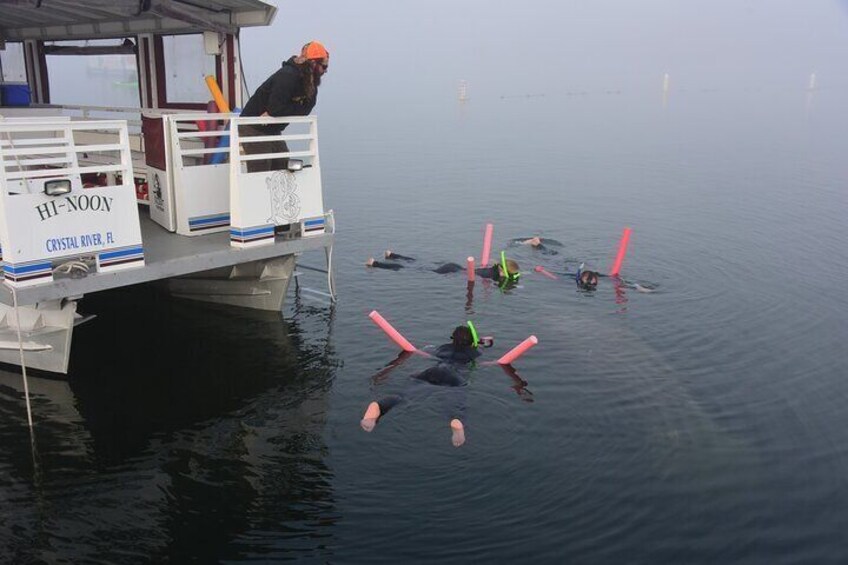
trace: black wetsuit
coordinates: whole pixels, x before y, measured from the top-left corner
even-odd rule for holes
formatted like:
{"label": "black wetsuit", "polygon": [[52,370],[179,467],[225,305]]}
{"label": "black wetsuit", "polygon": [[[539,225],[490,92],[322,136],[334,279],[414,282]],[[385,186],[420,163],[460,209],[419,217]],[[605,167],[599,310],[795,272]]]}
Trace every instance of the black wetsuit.
{"label": "black wetsuit", "polygon": [[438,347],[433,353],[434,356],[445,361],[456,364],[469,364],[481,355],[480,351],[476,348],[472,346],[457,346],[453,344],[445,344]]}
{"label": "black wetsuit", "polygon": [[[419,373],[413,374],[410,378],[414,380],[413,384],[405,389],[403,393],[384,397],[377,401],[380,407],[381,417],[404,400],[414,395],[415,383],[426,383],[433,386],[457,388],[467,386],[467,381],[458,369],[463,366],[468,365],[481,355],[477,348],[469,346],[461,347],[450,344],[445,344],[437,348],[432,354],[440,360],[437,364]],[[464,395],[454,396],[452,405],[448,407],[448,416],[460,418],[464,411]]]}
{"label": "black wetsuit", "polygon": [[[500,272],[496,265],[491,265],[493,266],[476,268],[475,273],[477,277],[492,280],[496,282],[500,282]],[[466,268],[456,263],[450,262],[431,270],[438,274],[449,274],[461,272],[465,272]],[[376,268],[396,271],[405,268],[405,265],[399,263],[374,261],[370,266]],[[402,256],[395,257],[393,253],[389,258],[396,258],[407,261],[414,261],[413,258]]]}
{"label": "black wetsuit", "polygon": [[382,262],[375,261],[368,266],[375,268],[397,271],[405,267],[404,265],[398,263],[394,263]]}
{"label": "black wetsuit", "polygon": [[398,254],[390,251],[386,257],[388,259],[396,260],[411,261],[415,261],[415,258]]}
{"label": "black wetsuit", "polygon": [[[481,278],[488,279],[498,282],[500,281],[500,272],[497,265],[493,265],[488,267],[480,267],[475,269],[476,276]],[[460,272],[464,272],[468,269],[456,263],[447,263],[432,270],[439,274],[447,274]]]}

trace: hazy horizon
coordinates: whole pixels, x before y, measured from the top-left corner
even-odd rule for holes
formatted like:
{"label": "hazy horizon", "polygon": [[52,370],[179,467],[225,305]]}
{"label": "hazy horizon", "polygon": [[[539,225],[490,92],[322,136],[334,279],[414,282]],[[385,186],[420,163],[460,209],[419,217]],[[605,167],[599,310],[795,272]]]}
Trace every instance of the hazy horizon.
{"label": "hazy horizon", "polygon": [[848,82],[841,68],[848,57],[848,10],[845,3],[829,0],[800,3],[789,0],[718,1],[691,3],[662,0],[631,2],[617,0],[552,2],[535,0],[522,4],[476,0],[461,2],[433,1],[413,4],[376,0],[363,5],[335,0],[315,5],[279,2],[277,17],[271,27],[244,29],[241,36],[246,79],[251,90],[309,39],[321,39],[331,52],[331,67],[322,90],[322,100],[337,103],[345,98],[380,100],[455,96],[460,79],[468,81],[470,98],[617,90],[660,89],[665,72],[670,75],[670,90],[709,89],[806,88],[813,72],[819,89],[844,88]]}

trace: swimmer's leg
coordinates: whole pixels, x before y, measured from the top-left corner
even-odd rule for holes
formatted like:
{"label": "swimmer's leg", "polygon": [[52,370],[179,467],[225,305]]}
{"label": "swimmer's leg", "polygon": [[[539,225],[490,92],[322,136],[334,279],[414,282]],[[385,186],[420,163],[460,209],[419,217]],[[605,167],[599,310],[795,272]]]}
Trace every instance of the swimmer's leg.
{"label": "swimmer's leg", "polygon": [[448,414],[452,436],[451,440],[453,447],[461,447],[466,441],[464,420],[466,420],[466,387],[454,387],[447,391],[447,406]]}
{"label": "swimmer's leg", "polygon": [[366,262],[366,266],[376,268],[396,271],[404,268],[404,265],[393,263],[378,262],[373,258],[369,258]]}
{"label": "swimmer's leg", "polygon": [[376,425],[378,420],[394,407],[402,401],[403,397],[399,395],[391,395],[370,403],[367,408],[360,423],[363,430],[370,433]]}
{"label": "swimmer's leg", "polygon": [[533,247],[537,247],[542,244],[542,240],[537,236],[529,238],[515,238],[508,241],[508,246],[512,247],[520,245],[528,245]]}
{"label": "swimmer's leg", "polygon": [[628,283],[628,288],[632,288],[637,291],[643,293],[652,293],[658,290],[654,287],[648,286],[644,286],[638,283]]}
{"label": "swimmer's leg", "polygon": [[455,447],[459,447],[464,444],[466,439],[465,436],[464,426],[462,422],[458,419],[453,419],[450,423],[452,434],[452,445]]}
{"label": "swimmer's leg", "polygon": [[459,265],[455,263],[447,263],[440,266],[432,271],[439,274],[447,274],[460,272],[465,271],[465,267]]}
{"label": "swimmer's leg", "polygon": [[403,255],[396,253],[391,250],[386,250],[384,254],[386,259],[394,260],[411,261],[415,261],[415,258],[408,256]]}
{"label": "swimmer's leg", "polygon": [[[624,288],[631,289],[644,293],[651,293],[657,290],[655,286],[651,285],[647,286],[640,284],[636,282],[631,281],[618,277],[621,283]],[[608,276],[606,275],[599,275],[602,276]]]}

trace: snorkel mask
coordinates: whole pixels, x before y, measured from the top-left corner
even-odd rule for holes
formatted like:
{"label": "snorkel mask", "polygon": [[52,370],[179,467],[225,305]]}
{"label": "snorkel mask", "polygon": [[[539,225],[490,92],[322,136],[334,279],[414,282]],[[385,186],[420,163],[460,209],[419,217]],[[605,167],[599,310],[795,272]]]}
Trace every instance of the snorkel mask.
{"label": "snorkel mask", "polygon": [[517,283],[520,276],[519,272],[514,273],[510,273],[507,267],[506,260],[505,251],[501,251],[501,260],[500,264],[503,274],[503,276],[500,281],[502,284]]}
{"label": "snorkel mask", "polygon": [[472,346],[475,348],[481,347],[480,346],[488,348],[493,346],[494,342],[493,338],[488,336],[480,337],[478,335],[475,326],[469,319],[467,322],[467,326],[471,333],[472,337]]}
{"label": "snorkel mask", "polygon": [[[591,271],[584,271],[583,268],[585,264],[584,262],[577,271],[576,278],[576,283],[582,288],[586,290],[592,290],[596,289],[598,282],[598,273]],[[583,275],[587,275],[586,280],[583,280]]]}

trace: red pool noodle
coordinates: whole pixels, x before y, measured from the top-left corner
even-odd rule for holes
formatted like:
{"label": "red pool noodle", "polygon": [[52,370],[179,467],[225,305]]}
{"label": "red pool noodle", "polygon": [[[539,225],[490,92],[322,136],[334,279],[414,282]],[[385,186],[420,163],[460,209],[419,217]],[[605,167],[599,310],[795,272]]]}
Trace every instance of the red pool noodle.
{"label": "red pool noodle", "polygon": [[509,365],[523,355],[527,351],[539,343],[536,335],[532,335],[526,339],[500,358],[496,363],[503,365]]}
{"label": "red pool noodle", "polygon": [[412,352],[417,352],[416,348],[407,340],[387,321],[375,310],[369,314],[369,318],[379,327],[384,331],[389,338],[405,351]]}
{"label": "red pool noodle", "polygon": [[625,226],[623,232],[618,251],[614,264],[610,272],[610,276],[618,276],[620,271],[621,266],[625,257],[631,233],[631,228]]}
{"label": "red pool noodle", "polygon": [[469,256],[467,259],[467,278],[468,282],[473,283],[475,280],[475,269],[474,258]]}
{"label": "red pool noodle", "polygon": [[559,278],[558,277],[544,269],[544,267],[540,266],[536,266],[535,269],[536,272],[541,274],[547,277],[555,280]]}
{"label": "red pool noodle", "polygon": [[483,246],[481,257],[481,267],[488,267],[489,262],[493,232],[493,224],[489,222],[486,226],[485,231]]}

